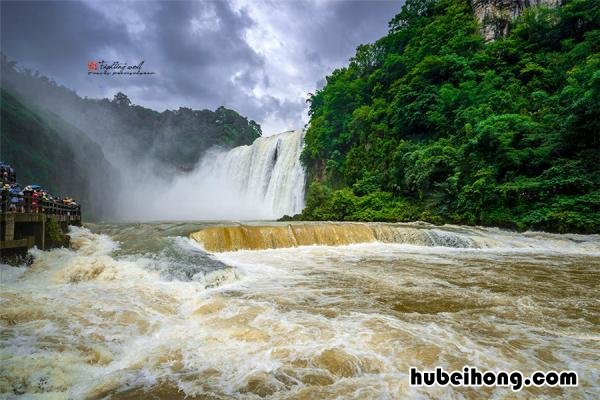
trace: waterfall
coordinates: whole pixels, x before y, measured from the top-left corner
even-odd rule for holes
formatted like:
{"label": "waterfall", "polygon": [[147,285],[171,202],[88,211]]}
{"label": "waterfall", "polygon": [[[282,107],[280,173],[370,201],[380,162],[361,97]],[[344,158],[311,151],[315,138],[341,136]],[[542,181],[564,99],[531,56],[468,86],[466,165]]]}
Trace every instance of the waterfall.
{"label": "waterfall", "polygon": [[191,173],[173,177],[168,181],[160,180],[148,173],[130,184],[134,190],[126,191],[127,196],[124,200],[127,220],[269,220],[276,219],[284,215],[292,215],[301,212],[304,206],[305,171],[300,161],[300,154],[303,148],[304,132],[299,130],[256,139],[251,145],[240,146],[229,150],[214,148],[204,155],[197,167]]}
{"label": "waterfall", "polygon": [[284,215],[292,215],[300,212],[304,206],[305,173],[299,158],[302,150],[304,134],[302,130],[297,130],[257,139],[250,145],[236,147],[228,151],[213,151],[202,159],[197,182],[205,183],[210,180],[212,190],[216,190],[219,198],[214,201],[220,202],[234,201],[237,210],[243,213],[230,210],[234,213],[226,216],[230,218],[276,219]]}

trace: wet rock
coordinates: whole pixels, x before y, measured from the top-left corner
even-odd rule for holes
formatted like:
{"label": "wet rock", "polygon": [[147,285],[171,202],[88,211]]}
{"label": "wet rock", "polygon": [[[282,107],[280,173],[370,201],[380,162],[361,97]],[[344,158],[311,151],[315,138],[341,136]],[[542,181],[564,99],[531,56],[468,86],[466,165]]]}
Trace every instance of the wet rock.
{"label": "wet rock", "polygon": [[521,15],[526,8],[542,5],[550,7],[555,7],[562,4],[564,0],[470,0],[475,15],[481,26],[481,30],[482,34],[487,41],[493,40],[506,35],[510,24],[511,20]]}

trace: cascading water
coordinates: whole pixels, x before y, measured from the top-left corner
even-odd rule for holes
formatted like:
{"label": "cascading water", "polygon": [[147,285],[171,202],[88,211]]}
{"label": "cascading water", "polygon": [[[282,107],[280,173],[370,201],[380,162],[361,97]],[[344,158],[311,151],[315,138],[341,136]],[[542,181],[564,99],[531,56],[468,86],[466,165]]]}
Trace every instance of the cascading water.
{"label": "cascading water", "polygon": [[254,250],[288,248],[301,246],[318,245],[334,246],[373,242],[419,246],[464,249],[542,249],[547,238],[552,238],[553,244],[564,250],[585,251],[598,254],[600,249],[596,236],[570,235],[554,235],[541,232],[528,232],[521,234],[517,240],[512,232],[491,228],[469,228],[458,226],[446,225],[442,228],[424,223],[371,223],[307,222],[282,223],[278,222],[264,226],[248,224],[206,227],[190,234],[190,238],[199,243],[205,250],[213,252],[225,252],[241,250]]}
{"label": "cascading water", "polygon": [[[310,223],[230,224],[226,229],[211,223],[193,222],[89,224],[87,228],[71,228],[71,248],[32,252],[35,261],[31,267],[0,266],[0,398],[120,400],[213,398],[218,399],[389,399],[430,398],[461,399],[598,398],[600,250],[600,236],[534,232],[518,233],[491,228],[405,224]],[[422,371],[441,366],[447,371],[459,370],[465,365],[475,366],[481,371],[519,370],[524,372],[574,370],[579,374],[579,387],[530,387],[514,393],[509,387],[408,386],[409,369],[413,366]],[[198,239],[215,253],[208,253],[186,236],[191,232],[203,232]]]}
{"label": "cascading water", "polygon": [[287,214],[291,215],[300,212],[304,205],[304,186],[305,174],[299,158],[302,150],[304,133],[300,129],[267,137],[258,138],[252,145],[237,147],[227,152],[214,153],[205,158],[200,166],[204,176],[219,180],[227,185],[238,198],[258,208],[258,217],[267,218],[277,218]]}
{"label": "cascading water", "polygon": [[136,183],[134,193],[124,193],[127,213],[123,218],[129,220],[243,220],[276,219],[286,214],[292,215],[300,212],[304,206],[305,173],[299,157],[303,147],[304,131],[298,130],[256,139],[251,145],[241,146],[229,150],[215,149],[208,152],[194,171],[183,176],[175,177],[172,181],[158,183],[150,178]]}
{"label": "cascading water", "polygon": [[[32,267],[0,265],[0,398],[105,399],[170,398],[301,399],[430,398],[598,398],[598,270],[600,266],[600,236],[534,232],[516,233],[493,228],[380,223],[282,222],[215,223],[187,222],[88,224],[86,228],[70,228],[71,248],[32,252]],[[141,201],[130,201],[131,209],[166,219],[232,219],[271,218],[300,211],[303,205],[304,175],[299,159],[304,134],[298,131],[257,139],[252,145],[208,154],[194,172],[161,186],[142,181],[135,186]],[[409,368],[459,370],[468,364],[482,371],[576,371],[580,379],[578,387],[526,387],[518,393],[506,387],[409,386]]]}

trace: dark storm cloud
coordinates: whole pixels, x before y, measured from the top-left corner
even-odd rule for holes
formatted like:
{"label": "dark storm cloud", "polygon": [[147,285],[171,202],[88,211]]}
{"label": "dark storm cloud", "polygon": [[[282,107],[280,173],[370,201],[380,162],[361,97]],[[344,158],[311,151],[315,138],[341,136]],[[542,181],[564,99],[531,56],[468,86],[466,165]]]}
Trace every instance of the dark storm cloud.
{"label": "dark storm cloud", "polygon": [[[185,107],[214,109],[222,104],[264,124],[268,133],[302,126],[306,94],[315,90],[317,82],[334,69],[345,64],[358,44],[374,41],[387,31],[387,22],[400,10],[401,2],[353,1],[319,1],[259,2],[233,0],[226,1],[120,2],[24,2],[2,1],[2,51],[21,64],[41,72],[84,95],[92,97],[111,97],[117,90],[127,93],[134,103],[158,109]],[[136,63],[144,59],[146,70],[155,71],[155,75],[140,77],[107,77],[87,75],[86,62],[95,59]]]}
{"label": "dark storm cloud", "polygon": [[250,70],[260,71],[264,61],[244,42],[243,33],[253,22],[244,14],[235,14],[227,3],[213,2],[188,3],[184,2],[162,3],[160,10],[149,20],[148,36],[149,49],[164,69],[163,77],[167,88],[187,98],[199,96],[204,100],[213,99],[211,103],[222,103],[227,97],[237,95],[231,77],[238,72],[244,77],[244,81],[237,80],[238,83],[250,85],[257,79]]}
{"label": "dark storm cloud", "polygon": [[346,60],[352,55],[359,44],[375,41],[387,32],[387,24],[400,10],[402,2],[394,1],[333,1],[325,3],[322,13],[324,18],[322,22],[316,25],[314,30],[309,30],[310,42],[315,44],[314,51],[321,55],[325,60],[333,61]]}
{"label": "dark storm cloud", "polygon": [[[132,44],[129,40],[126,28],[123,24],[110,20],[79,2],[69,2],[1,1],[1,49],[10,57],[53,77],[64,78],[74,75],[81,75],[82,60],[90,59],[97,54],[97,50],[106,46],[122,49],[130,48]],[[64,83],[70,83],[68,79]]]}

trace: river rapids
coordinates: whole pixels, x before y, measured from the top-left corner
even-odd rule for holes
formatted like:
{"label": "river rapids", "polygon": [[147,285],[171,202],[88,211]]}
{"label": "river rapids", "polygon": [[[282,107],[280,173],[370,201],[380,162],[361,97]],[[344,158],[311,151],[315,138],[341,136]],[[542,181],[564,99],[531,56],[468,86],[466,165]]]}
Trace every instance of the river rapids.
{"label": "river rapids", "polygon": [[[71,228],[72,248],[32,252],[34,263],[29,267],[0,267],[0,396],[5,398],[80,399],[194,398],[205,399],[373,399],[431,398],[463,399],[554,398],[592,399],[600,397],[600,237],[529,232],[521,234],[494,229],[416,224],[372,224],[359,227],[349,224],[321,224],[309,240],[297,232],[305,227],[272,223],[273,229],[244,227],[248,233],[236,235],[211,223],[120,223]],[[482,370],[521,370],[527,375],[536,370],[577,370],[581,383],[575,388],[531,387],[516,393],[505,387],[462,388],[409,386],[408,373],[411,366],[424,370],[442,366],[447,370],[461,369],[466,364]],[[199,238],[191,232],[210,232]]]}

